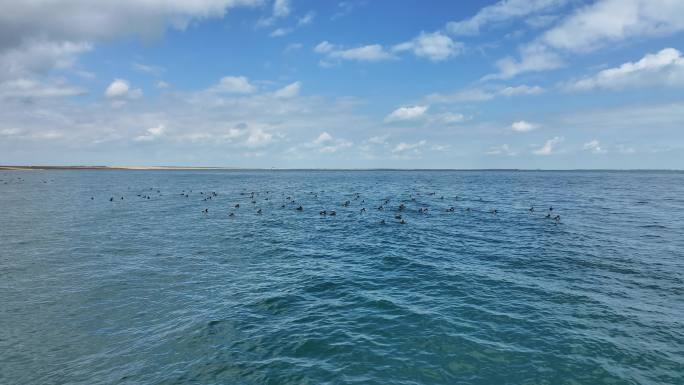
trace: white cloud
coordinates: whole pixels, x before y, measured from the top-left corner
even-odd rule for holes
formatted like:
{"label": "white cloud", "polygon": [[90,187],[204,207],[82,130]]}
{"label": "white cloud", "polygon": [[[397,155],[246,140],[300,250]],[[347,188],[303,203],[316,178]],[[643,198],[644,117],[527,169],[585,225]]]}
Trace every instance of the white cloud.
{"label": "white cloud", "polygon": [[509,86],[504,88],[499,91],[499,94],[508,97],[520,95],[537,95],[545,92],[545,90],[538,86],[518,85],[520,86]]}
{"label": "white cloud", "polygon": [[165,126],[161,124],[150,128],[146,130],[145,134],[138,136],[133,139],[136,141],[152,141],[158,138],[164,134],[165,130]]}
{"label": "white cloud", "polygon": [[532,131],[540,127],[539,126],[539,125],[522,120],[512,123],[510,128],[514,131],[516,132],[523,133]]}
{"label": "white cloud", "polygon": [[462,49],[462,44],[455,42],[449,37],[439,32],[428,33],[422,32],[419,36],[407,42],[396,45],[391,49],[396,52],[410,51],[417,56],[427,58],[433,61],[442,61],[458,54]]}
{"label": "white cloud", "polygon": [[299,93],[301,88],[301,82],[297,81],[277,90],[272,94],[276,98],[281,98],[283,99],[296,97]]}
{"label": "white cloud", "polygon": [[331,58],[341,59],[346,60],[375,62],[380,61],[388,60],[392,58],[392,55],[388,52],[379,44],[372,44],[354,48],[334,50],[329,52],[328,55]]}
{"label": "white cloud", "polygon": [[595,139],[588,142],[583,145],[583,149],[591,152],[595,154],[602,154],[606,152],[601,146],[599,141]]}
{"label": "white cloud", "polygon": [[462,122],[466,120],[465,115],[458,113],[445,112],[447,113],[435,114],[433,117],[434,121],[438,123],[447,124],[453,124]]}
{"label": "white cloud", "polygon": [[83,95],[87,93],[84,89],[70,85],[64,81],[40,82],[32,79],[22,78],[0,82],[0,99],[23,99],[46,98],[53,98],[74,96]]}
{"label": "white cloud", "polygon": [[[14,79],[43,74],[53,69],[66,69],[72,67],[78,55],[91,50],[93,45],[85,42],[77,42],[61,41],[57,42],[45,40],[28,39],[15,46],[3,50],[0,44],[0,80],[7,79]],[[0,43],[2,40],[2,28],[0,25]],[[0,24],[2,23],[0,15]]]}
{"label": "white cloud", "polygon": [[273,134],[266,132],[261,129],[256,129],[251,132],[247,138],[246,143],[247,147],[263,147],[269,144],[273,139]]}
{"label": "white cloud", "polygon": [[165,69],[161,66],[149,65],[138,63],[133,63],[133,68],[138,71],[141,72],[154,76],[160,76],[164,73]]}
{"label": "white cloud", "polygon": [[627,62],[618,67],[603,70],[593,76],[585,78],[566,84],[564,88],[573,91],[584,91],[598,88],[616,90],[631,88],[655,86],[670,87],[684,87],[684,58],[679,50],[672,48],[666,48],[655,54],[648,54],[636,62]]}
{"label": "white cloud", "polygon": [[390,136],[386,134],[385,135],[373,136],[367,139],[366,142],[372,144],[379,145],[385,145],[388,138]]}
{"label": "white cloud", "polygon": [[510,146],[507,144],[501,144],[503,145],[491,147],[486,153],[486,154],[491,155],[501,155],[514,156],[518,154],[515,151],[511,150]]}
{"label": "white cloud", "polygon": [[214,86],[210,89],[214,92],[229,93],[244,94],[248,94],[253,93],[257,91],[257,87],[251,84],[247,78],[243,76],[225,76]]}
{"label": "white cloud", "polygon": [[291,11],[291,7],[290,0],[276,0],[274,1],[273,10],[273,16],[277,18],[283,18],[289,16],[289,15]]}
{"label": "white cloud", "polygon": [[495,98],[495,94],[491,92],[478,88],[472,88],[470,89],[460,90],[456,92],[448,94],[440,94],[438,93],[426,95],[425,100],[432,103],[454,103],[477,102],[487,101]]}
{"label": "white cloud", "polygon": [[541,155],[545,156],[553,154],[558,144],[559,144],[564,141],[564,137],[562,137],[557,136],[553,138],[546,141],[543,146],[538,149],[533,151],[533,153],[537,155]]}
{"label": "white cloud", "polygon": [[485,76],[483,80],[496,79],[508,79],[523,73],[553,70],[564,66],[564,61],[560,54],[590,52],[613,43],[621,42],[631,38],[645,38],[665,36],[684,31],[684,2],[677,0],[597,0],[591,4],[578,8],[554,27],[548,30],[531,42],[519,48],[519,60],[509,56],[496,62],[498,73]]}
{"label": "white cloud", "polygon": [[108,98],[113,99],[121,99],[125,98],[132,99],[137,99],[141,97],[143,93],[141,89],[137,88],[136,89],[132,89],[129,82],[124,79],[115,79],[107,88],[103,94]]}
{"label": "white cloud", "polygon": [[564,66],[563,60],[557,53],[550,50],[545,46],[537,44],[530,44],[520,48],[520,59],[516,59],[510,56],[501,59],[496,62],[496,66],[500,72],[485,76],[482,80],[505,79],[509,79],[523,73],[545,71],[560,68]]}
{"label": "white cloud", "polygon": [[422,148],[426,146],[427,142],[426,140],[421,140],[417,142],[411,143],[401,142],[395,146],[392,150],[392,154],[396,157],[405,158],[414,158],[422,156]]}
{"label": "white cloud", "polygon": [[332,52],[335,48],[335,46],[327,41],[322,41],[314,47],[314,51],[318,53],[327,53]]}
{"label": "white cloud", "polygon": [[165,89],[171,87],[171,86],[168,82],[161,80],[156,83],[156,87],[160,89]]}
{"label": "white cloud", "polygon": [[353,146],[353,142],[343,139],[335,138],[327,132],[321,132],[314,140],[292,147],[288,151],[289,153],[301,156],[304,151],[311,150],[324,154],[331,154],[343,149],[349,148]]}
{"label": "white cloud", "polygon": [[472,18],[457,22],[449,22],[446,27],[450,33],[458,35],[475,35],[479,34],[481,28],[489,24],[503,22],[513,19],[522,17],[539,12],[553,10],[561,7],[568,3],[568,0],[502,0],[492,5],[484,7]]}
{"label": "white cloud", "polygon": [[601,0],[581,8],[568,17],[555,27],[543,34],[540,41],[551,47],[572,52],[584,52],[594,50],[612,42],[616,42],[635,37],[643,37],[662,36],[684,30],[684,2],[677,0]]}
{"label": "white cloud", "polygon": [[422,117],[426,112],[430,106],[425,105],[425,106],[416,105],[414,106],[403,106],[396,109],[389,114],[385,118],[385,122],[390,122],[412,120]]}
{"label": "white cloud", "polygon": [[292,28],[277,28],[268,35],[271,37],[279,37],[287,35],[294,31]]}
{"label": "white cloud", "polygon": [[312,23],[315,17],[316,13],[313,11],[309,11],[309,12],[300,18],[299,18],[297,22],[298,26],[302,26],[307,25]]}
{"label": "white cloud", "polygon": [[190,2],[184,1],[152,0],[141,1],[135,0],[102,0],[94,2],[89,0],[71,0],[69,1],[41,1],[39,5],[32,1],[3,2],[3,11],[0,16],[0,50],[18,46],[25,41],[41,37],[50,39],[50,43],[61,42],[96,42],[124,36],[138,36],[147,39],[159,37],[167,27],[183,29],[194,19],[202,19],[212,17],[222,17],[229,8],[260,5],[263,0],[199,0]]}

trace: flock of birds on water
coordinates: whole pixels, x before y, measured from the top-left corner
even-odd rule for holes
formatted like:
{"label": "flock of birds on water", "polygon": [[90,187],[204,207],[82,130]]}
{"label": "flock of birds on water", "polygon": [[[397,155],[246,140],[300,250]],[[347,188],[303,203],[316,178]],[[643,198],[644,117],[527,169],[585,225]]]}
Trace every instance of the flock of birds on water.
{"label": "flock of birds on water", "polygon": [[[426,196],[442,202],[446,199],[442,196],[437,197],[435,191],[423,194],[419,192],[409,193],[408,197],[395,200],[391,198],[384,198],[375,204],[371,205],[358,192],[351,194],[351,198],[343,200],[339,207],[346,210],[350,209],[353,202],[358,202],[357,206],[360,214],[364,214],[369,210],[365,207],[383,212],[388,211],[393,212],[393,217],[396,222],[403,225],[408,223],[405,217],[407,212],[411,210],[406,204],[413,203],[418,205],[417,214],[428,215],[430,211],[430,206],[418,204],[417,199]],[[264,214],[264,210],[259,205],[258,199],[265,201],[271,201],[271,191],[265,191],[266,196],[262,197],[262,193],[252,191],[248,192],[244,191],[239,194],[244,199],[248,199],[247,203],[251,203],[251,208],[258,215]],[[301,201],[295,200],[294,196],[282,194],[280,208],[285,209],[292,208],[298,212],[304,212],[305,208]],[[560,223],[561,216],[555,212],[552,205],[545,210],[544,218],[556,224]],[[246,204],[234,201],[226,214],[230,217],[234,217]],[[214,191],[206,192],[200,190],[199,194],[203,202],[211,201],[218,197],[218,193]],[[150,200],[155,191],[161,197],[161,190],[150,187],[148,192],[136,195],[140,199]],[[318,212],[321,217],[334,216],[338,215],[336,209],[325,209]],[[447,213],[455,213],[458,209],[453,205],[442,205],[441,210]],[[179,195],[189,199],[194,190],[182,190]],[[318,200],[318,192],[309,191],[308,196],[314,200]],[[109,201],[125,200],[124,196],[110,196]],[[491,208],[487,211],[492,215],[497,215],[499,212],[497,208]],[[204,216],[209,214],[209,208],[205,207],[201,212]],[[530,213],[535,213],[536,209],[533,205],[526,210]],[[465,206],[463,209],[467,214],[475,210]],[[388,222],[382,218],[379,223],[384,225]],[[20,176],[17,181],[25,181]],[[91,196],[89,200],[95,200],[95,196]],[[459,196],[454,196],[454,200],[459,200]],[[45,179],[41,183],[49,183]],[[8,184],[9,180],[3,183]],[[321,193],[325,193],[324,189]]]}

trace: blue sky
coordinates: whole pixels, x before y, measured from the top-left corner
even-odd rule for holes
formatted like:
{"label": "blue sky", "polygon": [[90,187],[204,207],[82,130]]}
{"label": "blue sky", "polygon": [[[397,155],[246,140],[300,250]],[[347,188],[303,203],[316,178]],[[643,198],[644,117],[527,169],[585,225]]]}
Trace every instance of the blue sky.
{"label": "blue sky", "polygon": [[680,0],[595,0],[409,1],[218,0],[24,1],[0,1],[4,11],[0,15],[0,164],[178,165],[298,168],[322,167],[341,168],[684,168],[684,2]]}

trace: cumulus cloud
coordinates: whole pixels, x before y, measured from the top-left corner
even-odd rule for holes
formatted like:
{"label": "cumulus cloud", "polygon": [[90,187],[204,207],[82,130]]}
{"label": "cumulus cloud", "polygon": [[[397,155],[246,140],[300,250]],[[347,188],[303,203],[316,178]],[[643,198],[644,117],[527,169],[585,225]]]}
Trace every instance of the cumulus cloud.
{"label": "cumulus cloud", "polygon": [[[7,79],[14,79],[44,74],[53,69],[64,69],[71,68],[79,55],[92,49],[92,44],[84,42],[56,41],[52,41],[41,39],[28,39],[15,46],[3,49],[0,44],[0,80]],[[0,32],[2,28],[0,25]]]}
{"label": "cumulus cloud", "polygon": [[522,120],[518,121],[511,124],[510,128],[514,131],[519,133],[523,133],[532,131],[540,127],[539,126],[539,125]]}
{"label": "cumulus cloud", "polygon": [[557,136],[553,138],[546,141],[543,146],[533,151],[534,154],[539,155],[547,156],[553,154],[559,144],[564,141],[564,137]]}
{"label": "cumulus cloud", "polygon": [[281,18],[288,17],[291,11],[291,7],[290,0],[275,0],[274,2],[273,9],[273,13],[274,17]]}
{"label": "cumulus cloud", "polygon": [[601,146],[600,142],[598,140],[594,139],[584,144],[583,147],[584,150],[589,151],[595,154],[602,154],[606,152]]}
{"label": "cumulus cloud", "polygon": [[631,88],[655,86],[670,87],[684,87],[684,58],[679,50],[672,48],[666,48],[654,54],[648,54],[638,61],[625,63],[615,68],[605,69],[592,76],[568,83],[563,87],[567,90],[574,91],[585,91],[599,88],[603,89],[618,90],[626,88]]}
{"label": "cumulus cloud", "polygon": [[412,143],[401,142],[394,147],[391,152],[392,152],[393,156],[400,158],[416,158],[422,156],[422,148],[427,145],[427,140],[420,140],[420,141]]}
{"label": "cumulus cloud", "polygon": [[394,122],[399,121],[414,120],[424,116],[429,107],[430,106],[425,105],[425,106],[416,105],[414,106],[403,106],[396,109],[389,114],[385,118],[385,122]]}
{"label": "cumulus cloud", "polygon": [[510,86],[498,88],[489,87],[485,88],[479,87],[462,89],[451,93],[436,93],[425,96],[424,101],[431,103],[453,104],[475,102],[483,102],[491,100],[501,96],[507,97],[533,95],[537,95],[546,91],[538,86],[529,86],[524,84],[517,86]]}
{"label": "cumulus cloud", "polygon": [[83,95],[87,93],[85,89],[70,85],[63,80],[56,80],[45,82],[40,82],[32,79],[20,78],[0,83],[0,99],[20,99],[51,98],[67,97],[74,96]]}
{"label": "cumulus cloud", "polygon": [[297,24],[299,26],[303,26],[308,25],[312,23],[316,15],[317,14],[313,11],[309,11],[303,16],[298,19]]}
{"label": "cumulus cloud", "polygon": [[430,94],[425,97],[425,100],[432,103],[454,103],[477,102],[487,101],[495,98],[495,94],[480,88],[471,88],[469,89],[460,90],[449,94],[444,94],[438,93]]}
{"label": "cumulus cloud", "polygon": [[[326,42],[324,42],[316,46],[318,53],[325,52],[329,58],[353,61],[358,61],[377,62],[391,59],[393,57],[391,53],[387,52],[381,45],[377,44],[366,45],[354,48],[344,49]],[[324,43],[328,43],[323,45],[320,45]]]}
{"label": "cumulus cloud", "polygon": [[165,69],[161,66],[151,65],[139,63],[135,62],[137,63],[133,63],[133,68],[138,71],[144,73],[154,76],[160,76],[164,73]]}
{"label": "cumulus cloud", "polygon": [[229,93],[244,94],[248,94],[253,93],[257,91],[257,87],[253,85],[249,82],[249,79],[243,76],[226,76],[221,78],[219,82],[215,86],[211,88],[212,91],[217,92]]}
{"label": "cumulus cloud", "polygon": [[553,70],[564,66],[563,54],[592,52],[609,44],[620,42],[632,38],[646,38],[664,36],[684,31],[684,2],[675,0],[599,0],[588,5],[578,8],[553,27],[531,42],[519,48],[519,58],[506,57],[496,62],[499,73],[488,75],[483,79],[508,79],[523,73]]}
{"label": "cumulus cloud", "polygon": [[158,138],[164,134],[165,130],[165,129],[164,125],[160,124],[160,125],[155,126],[148,129],[146,131],[143,135],[138,136],[133,139],[136,141],[152,141]]}
{"label": "cumulus cloud", "polygon": [[463,47],[461,43],[454,42],[450,37],[439,32],[428,33],[421,32],[421,34],[410,41],[395,45],[392,50],[396,52],[410,51],[417,56],[426,58],[433,61],[442,61],[456,55],[461,51]]}
{"label": "cumulus cloud", "polygon": [[544,88],[537,86],[529,86],[524,84],[517,86],[509,86],[504,88],[499,91],[499,95],[500,94],[507,97],[522,95],[537,95],[545,92]]}
{"label": "cumulus cloud", "polygon": [[130,87],[130,83],[124,79],[116,79],[105,89],[104,96],[110,99],[137,99],[141,97],[143,93],[141,89],[137,88],[134,89]]}
{"label": "cumulus cloud", "polygon": [[511,149],[509,145],[507,144],[503,144],[499,146],[490,147],[490,149],[486,151],[486,154],[491,155],[502,155],[513,156],[517,155],[517,153]]}
{"label": "cumulus cloud", "polygon": [[159,37],[166,28],[184,29],[191,20],[213,17],[222,17],[227,9],[243,6],[255,6],[261,4],[261,0],[200,0],[191,2],[159,0],[149,0],[142,2],[135,0],[103,0],[95,2],[88,0],[72,0],[70,1],[53,1],[41,2],[39,6],[32,1],[4,2],[3,10],[0,14],[0,51],[18,46],[28,40],[39,38],[49,38],[50,43],[69,42],[76,44],[80,42],[94,42],[129,36],[138,36],[147,39]]}
{"label": "cumulus cloud", "polygon": [[[15,87],[13,93],[16,97],[21,92],[15,86],[21,86],[24,93],[33,93],[31,97],[66,96],[82,93],[79,88],[66,85],[56,86],[47,76],[53,71],[68,71],[91,79],[93,74],[78,69],[76,63],[80,55],[91,50],[97,43],[123,37],[135,36],[147,40],[160,37],[167,28],[183,29],[193,20],[223,16],[226,10],[234,7],[259,5],[262,0],[202,0],[190,2],[159,0],[149,0],[142,2],[135,0],[103,0],[99,1],[79,0],[64,1],[4,1],[0,14],[0,81],[16,81],[5,85],[5,92],[11,86]],[[163,69],[142,64],[133,64],[136,70],[159,76]],[[127,93],[128,98],[141,97],[142,91],[135,88]],[[121,85],[115,85],[111,92],[121,89]],[[27,81],[33,82],[30,86]]]}
{"label": "cumulus cloud", "polygon": [[274,98],[284,99],[296,97],[299,93],[301,88],[301,82],[297,81],[277,90],[273,94]]}
{"label": "cumulus cloud", "polygon": [[551,47],[572,52],[585,52],[594,50],[612,42],[616,42],[635,37],[642,37],[663,36],[684,30],[684,2],[676,0],[601,0],[581,8],[565,19],[560,24],[544,33],[540,41]]}
{"label": "cumulus cloud", "polygon": [[323,154],[332,154],[344,149],[349,148],[353,146],[353,142],[347,140],[334,137],[326,131],[319,134],[315,139],[290,148],[287,152],[291,155],[302,156],[305,151],[314,151]]}
{"label": "cumulus cloud", "polygon": [[267,132],[259,128],[258,128],[250,132],[245,143],[249,147],[263,147],[267,145],[272,142],[273,138],[273,134]]}
{"label": "cumulus cloud", "polygon": [[547,48],[546,46],[538,44],[530,44],[519,48],[519,60],[511,56],[506,57],[497,61],[495,65],[500,72],[485,76],[482,80],[509,79],[523,73],[546,71],[560,68],[565,65],[563,60],[559,54]]}
{"label": "cumulus cloud", "polygon": [[567,4],[570,0],[502,0],[492,5],[484,7],[475,15],[468,19],[456,22],[449,22],[445,28],[451,33],[458,35],[476,35],[480,33],[480,29],[490,24],[505,22],[509,20],[524,17],[536,13],[557,9]]}

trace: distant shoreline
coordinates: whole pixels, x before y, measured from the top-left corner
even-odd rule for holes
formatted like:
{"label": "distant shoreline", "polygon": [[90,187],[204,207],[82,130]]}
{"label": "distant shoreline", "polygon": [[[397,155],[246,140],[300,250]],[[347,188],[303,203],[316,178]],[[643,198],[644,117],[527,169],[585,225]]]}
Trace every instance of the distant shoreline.
{"label": "distant shoreline", "polygon": [[113,170],[150,171],[171,171],[175,170],[182,171],[278,171],[472,171],[476,172],[481,171],[534,172],[553,171],[618,171],[622,172],[637,171],[655,171],[678,172],[684,171],[680,169],[519,169],[515,168],[507,169],[457,169],[453,168],[431,169],[422,169],[418,168],[414,169],[407,168],[403,169],[395,168],[327,168],[252,168],[230,167],[204,167],[182,166],[104,166],[100,165],[90,166],[86,165],[70,166],[36,165],[32,166],[20,165],[0,165],[0,171],[20,171],[81,170],[100,170],[104,171]]}

